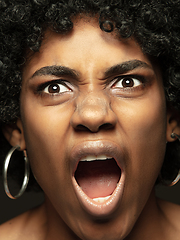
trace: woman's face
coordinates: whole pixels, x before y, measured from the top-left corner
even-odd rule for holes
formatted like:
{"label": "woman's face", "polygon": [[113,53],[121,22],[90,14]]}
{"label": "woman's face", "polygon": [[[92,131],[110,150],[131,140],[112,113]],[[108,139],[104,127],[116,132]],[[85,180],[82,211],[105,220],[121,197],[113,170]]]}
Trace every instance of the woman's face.
{"label": "woman's face", "polygon": [[147,56],[143,54],[139,46],[133,39],[119,40],[114,34],[101,31],[95,21],[87,22],[80,20],[74,24],[74,30],[66,35],[60,35],[47,30],[40,52],[34,54],[28,61],[23,72],[23,80],[21,98],[21,113],[26,146],[33,173],[43,190],[48,201],[49,206],[56,211],[56,218],[65,223],[80,239],[96,240],[123,239],[128,235],[146,204],[149,198],[163,161],[166,142],[166,112],[165,99],[161,75],[156,64],[152,63]]}

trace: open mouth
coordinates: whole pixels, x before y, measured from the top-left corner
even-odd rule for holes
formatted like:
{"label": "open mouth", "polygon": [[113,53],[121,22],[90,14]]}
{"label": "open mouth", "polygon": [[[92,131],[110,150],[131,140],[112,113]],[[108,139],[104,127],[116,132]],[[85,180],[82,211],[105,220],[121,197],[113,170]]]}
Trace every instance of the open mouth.
{"label": "open mouth", "polygon": [[98,219],[106,217],[107,218],[111,216],[111,214],[116,214],[116,210],[121,206],[121,201],[123,201],[123,196],[125,185],[125,161],[124,152],[121,147],[117,144],[113,142],[104,140],[98,140],[96,141],[87,141],[81,142],[74,146],[71,151],[72,171],[72,183],[74,188],[74,192],[80,205],[85,212]]}
{"label": "open mouth", "polygon": [[90,198],[99,203],[103,202],[110,198],[113,193],[114,192],[121,177],[121,170],[117,164],[114,158],[103,155],[94,156],[92,155],[93,156],[88,156],[80,160],[74,175],[75,178],[77,183],[85,194]]}

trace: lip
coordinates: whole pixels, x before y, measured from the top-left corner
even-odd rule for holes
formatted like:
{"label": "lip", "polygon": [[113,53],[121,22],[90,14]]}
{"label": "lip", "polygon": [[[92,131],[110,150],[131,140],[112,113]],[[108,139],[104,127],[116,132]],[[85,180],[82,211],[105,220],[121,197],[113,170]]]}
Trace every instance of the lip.
{"label": "lip", "polygon": [[[115,143],[114,142],[98,140],[99,141],[87,141],[80,143],[76,145],[72,148],[70,156],[71,156],[73,170],[72,173],[72,181],[76,196],[83,209],[88,213],[94,216],[99,218],[108,216],[115,212],[120,203],[122,199],[125,181],[124,165],[123,156],[124,155],[122,149]],[[116,188],[110,197],[103,202],[100,203],[95,201],[87,196],[81,189],[76,180],[74,176],[77,166],[80,160],[88,155],[100,155],[103,154],[110,156],[114,158],[121,170],[121,177],[118,183]]]}

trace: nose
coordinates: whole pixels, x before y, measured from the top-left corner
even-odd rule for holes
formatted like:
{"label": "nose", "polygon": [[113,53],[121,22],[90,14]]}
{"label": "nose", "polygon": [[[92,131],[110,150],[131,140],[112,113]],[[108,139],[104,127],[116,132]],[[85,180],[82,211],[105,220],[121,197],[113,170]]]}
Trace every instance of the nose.
{"label": "nose", "polygon": [[104,94],[98,92],[95,93],[89,93],[84,96],[81,96],[76,99],[76,107],[74,112],[71,118],[71,124],[75,130],[83,130],[81,131],[87,130],[91,132],[97,132],[101,129],[110,129],[114,128],[117,121],[117,117],[116,115],[111,108],[111,105],[110,98]]}

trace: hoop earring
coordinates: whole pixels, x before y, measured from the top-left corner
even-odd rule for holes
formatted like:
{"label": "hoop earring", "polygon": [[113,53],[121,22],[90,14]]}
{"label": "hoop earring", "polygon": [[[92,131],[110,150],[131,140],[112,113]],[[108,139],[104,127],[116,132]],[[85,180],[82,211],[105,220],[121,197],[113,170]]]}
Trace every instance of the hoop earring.
{"label": "hoop earring", "polygon": [[180,179],[180,170],[179,170],[177,175],[175,179],[169,184],[166,186],[170,186],[170,187],[175,185]]}
{"label": "hoop earring", "polygon": [[17,145],[13,147],[12,147],[8,153],[6,157],[4,162],[3,173],[3,179],[4,189],[8,197],[12,199],[16,199],[20,197],[24,192],[26,189],[28,184],[30,171],[29,168],[29,162],[25,150],[24,153],[25,169],[25,173],[23,183],[21,188],[18,194],[14,196],[11,194],[8,186],[7,179],[7,174],[8,168],[12,155],[13,154],[15,150],[19,150],[20,148],[21,147]]}
{"label": "hoop earring", "polygon": [[179,170],[177,175],[175,179],[170,183],[166,183],[165,180],[164,181],[160,173],[159,178],[159,179],[161,183],[165,186],[169,187],[174,186],[177,182],[178,184],[178,182],[180,179],[180,170]]}
{"label": "hoop earring", "polygon": [[[174,186],[180,179],[180,168],[176,177],[170,184],[166,184],[166,186]],[[172,139],[177,138],[180,142],[180,136],[177,134],[173,132],[172,134],[171,132],[171,138],[174,138]]]}

